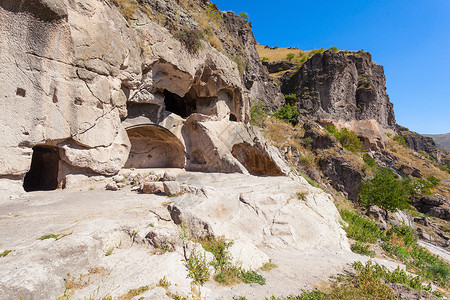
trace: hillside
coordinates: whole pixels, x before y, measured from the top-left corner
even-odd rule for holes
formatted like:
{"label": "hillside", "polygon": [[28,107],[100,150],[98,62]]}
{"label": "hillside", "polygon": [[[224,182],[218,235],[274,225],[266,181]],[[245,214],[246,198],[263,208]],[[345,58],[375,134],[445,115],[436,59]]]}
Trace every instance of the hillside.
{"label": "hillside", "polygon": [[435,142],[437,147],[438,147],[449,152],[450,152],[450,133],[446,133],[448,134],[423,134],[424,136],[432,138]]}

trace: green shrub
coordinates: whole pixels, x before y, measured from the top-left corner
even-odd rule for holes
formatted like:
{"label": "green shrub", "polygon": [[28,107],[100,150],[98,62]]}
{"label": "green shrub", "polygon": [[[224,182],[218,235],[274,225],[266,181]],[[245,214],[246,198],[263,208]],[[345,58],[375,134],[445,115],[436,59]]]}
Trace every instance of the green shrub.
{"label": "green shrub", "polygon": [[204,249],[209,252],[213,254],[215,259],[212,263],[213,267],[217,270],[220,270],[226,267],[229,263],[230,257],[228,252],[228,248],[234,243],[232,242],[227,242],[224,237],[215,238],[213,237],[209,237],[200,241],[200,242]]}
{"label": "green shrub", "polygon": [[0,252],[0,257],[5,257],[6,256],[14,250],[4,250],[1,254]]}
{"label": "green shrub", "polygon": [[368,76],[364,76],[362,75],[358,77],[358,89],[363,88],[368,89],[372,89],[374,87],[371,78]]}
{"label": "green shrub", "polygon": [[405,139],[401,136],[398,136],[398,135],[394,137],[393,140],[401,144],[406,147],[407,147],[407,144]]}
{"label": "green shrub", "polygon": [[295,57],[295,54],[293,53],[288,53],[286,57],[286,58],[288,61],[292,61]]}
{"label": "green shrub", "polygon": [[264,62],[269,61],[269,58],[267,57],[263,57],[261,60],[261,62]]}
{"label": "green shrub", "polygon": [[328,49],[335,52],[338,52],[339,51],[337,47],[335,46],[333,46]]}
{"label": "green shrub", "polygon": [[257,283],[264,286],[266,281],[265,278],[256,272],[254,271],[246,271],[241,269],[238,273],[238,277],[245,283],[248,284],[253,283]]}
{"label": "green shrub", "polygon": [[292,106],[296,104],[298,101],[297,95],[295,94],[286,94],[285,97],[285,103],[286,103]]}
{"label": "green shrub", "polygon": [[351,250],[355,253],[372,257],[375,257],[375,252],[371,250],[370,249],[369,245],[367,245],[359,241],[355,241],[357,242],[351,245]]}
{"label": "green shrub", "polygon": [[182,29],[177,32],[174,35],[186,48],[189,52],[193,53],[197,53],[200,49],[202,45],[201,41],[203,38],[203,34],[200,30],[190,29]]}
{"label": "green shrub", "polygon": [[376,160],[369,156],[370,155],[365,154],[363,157],[363,162],[364,160],[365,164],[371,168],[373,168],[377,166]]}
{"label": "green shrub", "polygon": [[194,283],[203,283],[209,280],[210,277],[208,265],[206,261],[206,257],[200,254],[198,254],[194,251],[192,251],[188,259],[186,260],[185,261],[188,272],[190,277],[193,279]]}
{"label": "green shrub", "polygon": [[344,228],[347,234],[347,236],[357,241],[365,243],[375,243],[378,238],[384,239],[385,238],[382,231],[378,225],[373,221],[367,219],[361,216],[360,214],[351,212],[346,210],[340,212],[342,219],[348,224]]}
{"label": "green shrub", "polygon": [[389,211],[395,211],[398,209],[404,209],[409,207],[408,190],[402,180],[396,178],[395,174],[390,170],[386,168],[382,168],[376,171],[374,178],[366,180],[361,183],[359,196],[362,203],[367,207],[373,205],[377,205]]}
{"label": "green shrub", "polygon": [[427,179],[432,185],[433,183],[433,186],[436,186],[440,184],[441,182],[441,180],[433,176],[428,176]]}
{"label": "green shrub", "polygon": [[222,17],[219,10],[218,10],[216,5],[214,3],[210,2],[208,4],[207,10],[207,14],[213,19],[218,20],[222,20]]}
{"label": "green shrub", "polygon": [[360,139],[357,137],[356,133],[345,128],[341,129],[343,130],[338,130],[333,126],[328,125],[324,127],[324,128],[336,137],[339,141],[344,149],[348,150],[355,153],[360,152],[362,147],[362,143]]}
{"label": "green shrub", "polygon": [[260,101],[256,104],[251,106],[250,110],[251,120],[251,124],[257,126],[261,127],[264,125],[265,121],[267,118],[268,114],[265,110],[263,105]]}
{"label": "green shrub", "polygon": [[275,112],[274,116],[279,119],[287,121],[294,125],[297,124],[298,120],[297,119],[299,115],[297,108],[288,104],[285,104],[281,109],[276,112]]}
{"label": "green shrub", "polygon": [[239,15],[240,17],[248,21],[249,19],[249,15],[247,13],[243,12],[242,11]]}

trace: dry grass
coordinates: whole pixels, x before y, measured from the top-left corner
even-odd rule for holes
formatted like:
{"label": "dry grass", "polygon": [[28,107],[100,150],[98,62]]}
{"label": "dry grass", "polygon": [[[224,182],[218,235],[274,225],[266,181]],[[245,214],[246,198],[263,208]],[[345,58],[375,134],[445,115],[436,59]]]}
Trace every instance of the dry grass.
{"label": "dry grass", "polygon": [[[414,155],[414,150],[404,146],[399,143],[389,139],[386,147],[388,152],[398,157],[398,160],[394,167],[398,167],[403,164],[407,165],[411,165],[419,169],[424,179],[431,176],[441,179],[447,179],[450,177],[448,173],[442,170],[435,166],[432,160],[419,155],[419,156]],[[440,185],[436,188],[432,189],[432,193],[439,193],[448,198],[450,198],[450,183],[442,181]]]}
{"label": "dry grass", "polygon": [[136,0],[112,0],[118,7],[122,15],[128,20],[132,19],[139,6],[139,5]]}
{"label": "dry grass", "polygon": [[285,48],[271,49],[259,44],[257,44],[256,47],[257,50],[261,59],[265,57],[269,58],[269,61],[274,61],[287,60],[286,58],[289,53],[293,53],[295,56],[295,58],[300,58],[299,53],[303,53],[303,55],[310,56],[312,51],[313,50],[300,50]]}

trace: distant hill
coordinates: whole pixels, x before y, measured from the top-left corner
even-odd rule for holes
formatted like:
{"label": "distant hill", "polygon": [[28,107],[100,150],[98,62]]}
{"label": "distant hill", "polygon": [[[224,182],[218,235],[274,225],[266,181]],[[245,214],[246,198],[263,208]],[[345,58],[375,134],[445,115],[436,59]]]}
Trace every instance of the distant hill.
{"label": "distant hill", "polygon": [[450,152],[450,133],[445,133],[447,134],[423,134],[423,136],[430,137],[435,141],[437,147],[438,147],[447,151],[448,152]]}

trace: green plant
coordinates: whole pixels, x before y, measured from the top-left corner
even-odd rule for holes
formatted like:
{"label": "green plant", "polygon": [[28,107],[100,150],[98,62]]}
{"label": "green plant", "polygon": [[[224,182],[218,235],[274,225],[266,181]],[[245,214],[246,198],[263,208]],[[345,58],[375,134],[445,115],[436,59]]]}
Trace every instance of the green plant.
{"label": "green plant", "polygon": [[234,242],[227,242],[224,237],[215,238],[213,237],[208,237],[200,241],[200,243],[206,251],[211,252],[214,256],[215,260],[211,263],[216,270],[220,270],[225,268],[229,263],[230,258],[229,254],[228,249]]}
{"label": "green plant", "polygon": [[247,13],[243,12],[242,12],[238,14],[240,15],[239,16],[244,19],[248,21],[249,19],[249,15]]}
{"label": "green plant", "polygon": [[429,176],[428,175],[427,180],[433,184],[433,186],[436,186],[440,184],[441,182],[441,180],[433,176]]}
{"label": "green plant", "polygon": [[171,285],[171,282],[167,280],[167,279],[165,276],[159,280],[158,286],[162,287],[166,289]]}
{"label": "green plant", "polygon": [[281,119],[289,122],[294,125],[297,124],[298,120],[297,119],[299,115],[297,108],[288,104],[285,104],[281,109],[276,112],[275,112],[274,116],[279,119]]}
{"label": "green plant", "polygon": [[5,257],[6,256],[13,251],[15,250],[4,250],[1,254],[0,252],[0,257]]}
{"label": "green plant", "polygon": [[333,46],[328,49],[334,52],[338,52],[339,51],[337,47],[335,46]]}
{"label": "green plant", "polygon": [[142,294],[150,289],[148,286],[142,286],[136,289],[132,289],[128,291],[128,293],[119,297],[118,300],[130,300],[137,296]]}
{"label": "green plant", "polygon": [[206,10],[209,17],[216,20],[222,20],[222,17],[220,12],[215,4],[211,2],[209,2]]}
{"label": "green plant", "polygon": [[417,152],[425,158],[429,158],[429,157],[428,153],[427,153],[423,151],[419,151]]}
{"label": "green plant", "polygon": [[261,101],[256,104],[251,106],[250,111],[251,119],[251,123],[252,125],[262,127],[264,124],[268,116],[268,114],[264,108],[264,107]]}
{"label": "green plant", "polygon": [[248,284],[253,283],[257,283],[264,286],[266,281],[265,278],[256,272],[250,270],[248,271],[240,269],[238,272],[238,276],[244,283]]}
{"label": "green plant", "polygon": [[278,267],[277,266],[277,265],[271,262],[273,261],[269,260],[269,262],[264,263],[262,267],[261,268],[262,271],[270,271]]}
{"label": "green plant", "polygon": [[366,165],[371,168],[373,168],[377,167],[377,163],[376,163],[375,159],[374,159],[366,154],[363,156],[363,160]]}
{"label": "green plant", "polygon": [[292,61],[295,57],[295,54],[293,53],[288,53],[286,57],[286,58],[288,61]]}
{"label": "green plant", "polygon": [[389,211],[395,211],[398,209],[405,209],[409,207],[408,190],[402,180],[396,178],[395,174],[390,169],[384,168],[379,168],[372,179],[365,180],[361,183],[359,195],[361,202],[367,207],[373,205],[378,205]]}
{"label": "green plant", "polygon": [[295,94],[286,94],[285,97],[285,103],[286,103],[292,106],[296,104],[298,101],[297,95]]}
{"label": "green plant", "polygon": [[300,191],[296,193],[298,201],[299,200],[305,200],[307,195],[307,192],[303,191]]}
{"label": "green plant", "polygon": [[39,238],[37,239],[42,240],[44,240],[52,238],[56,240],[59,240],[63,238],[64,237],[68,236],[72,234],[72,232],[71,232],[67,234],[50,234],[42,236]]}
{"label": "green plant", "polygon": [[362,88],[367,89],[373,89],[374,86],[372,81],[370,77],[365,75],[362,75],[358,76],[358,89]]}
{"label": "green plant", "polygon": [[266,62],[267,61],[268,63],[269,59],[268,57],[263,57],[261,60],[261,62]]}
{"label": "green plant", "polygon": [[378,238],[384,239],[385,238],[382,231],[378,225],[374,222],[363,217],[357,213],[354,213],[347,210],[342,210],[340,213],[342,218],[347,224],[344,229],[349,237],[358,241],[365,243],[375,243]]}
{"label": "green plant", "polygon": [[206,257],[204,255],[198,254],[195,250],[193,251],[192,251],[188,259],[184,260],[190,277],[193,279],[194,283],[201,283],[201,284],[209,280],[210,276],[208,265],[206,261]]}
{"label": "green plant", "polygon": [[407,147],[407,144],[405,139],[401,136],[397,136],[399,135],[395,136],[394,136],[393,140],[401,144],[406,147]]}
{"label": "green plant", "polygon": [[344,149],[348,150],[355,153],[360,152],[362,147],[362,143],[361,141],[356,134],[356,133],[345,128],[338,130],[333,126],[329,125],[328,125],[324,127],[324,128],[336,137],[339,141]]}
{"label": "green plant", "polygon": [[355,241],[357,242],[351,245],[351,250],[355,253],[372,257],[375,257],[375,252],[371,250],[370,249],[369,245],[367,245],[359,241]]}
{"label": "green plant", "polygon": [[179,31],[175,32],[174,37],[178,39],[185,47],[188,51],[192,53],[196,53],[200,50],[201,46],[202,46],[201,41],[203,38],[203,34],[200,30],[183,28],[185,29],[180,29]]}

